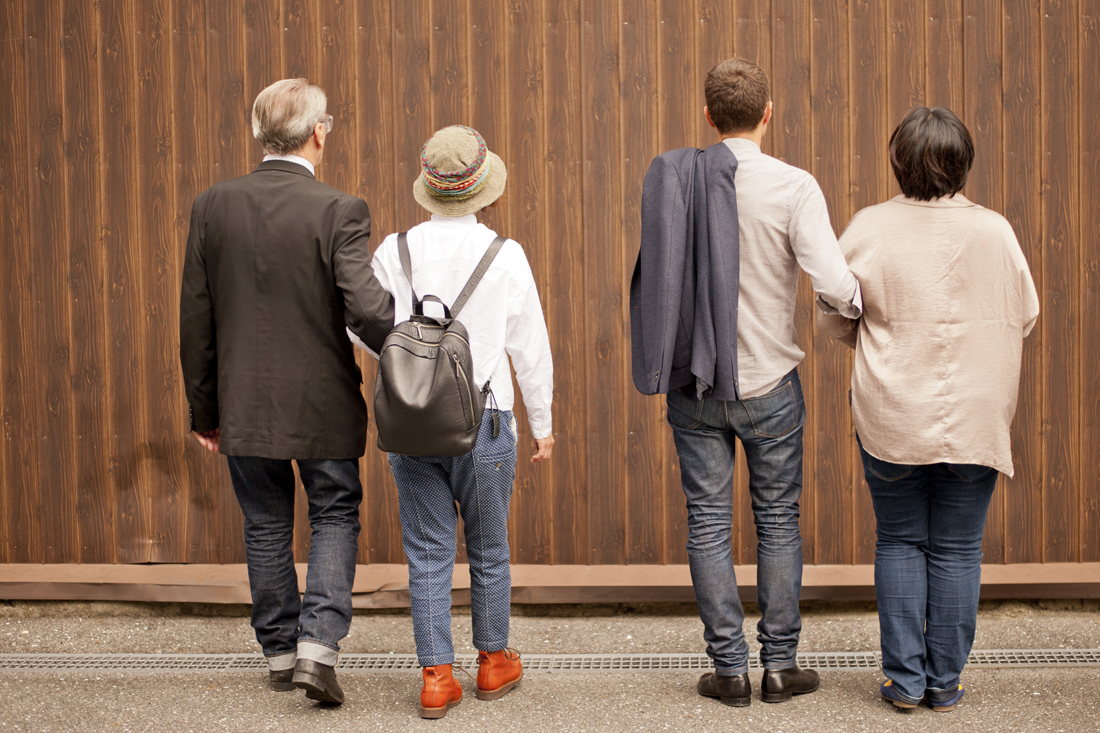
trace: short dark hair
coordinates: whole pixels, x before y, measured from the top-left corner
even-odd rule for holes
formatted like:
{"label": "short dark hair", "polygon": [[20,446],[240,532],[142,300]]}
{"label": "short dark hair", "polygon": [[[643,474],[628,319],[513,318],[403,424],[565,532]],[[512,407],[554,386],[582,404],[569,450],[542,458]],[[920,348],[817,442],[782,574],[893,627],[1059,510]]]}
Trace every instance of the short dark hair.
{"label": "short dark hair", "polygon": [[752,132],[762,120],[770,98],[770,87],[767,75],[758,65],[745,59],[736,57],[721,61],[708,72],[705,82],[705,98],[710,117],[721,134],[744,132]]}
{"label": "short dark hair", "polygon": [[942,107],[919,107],[911,110],[893,132],[889,143],[890,161],[901,190],[906,197],[922,201],[953,195],[963,188],[974,160],[974,145],[970,134],[963,122],[949,109]]}

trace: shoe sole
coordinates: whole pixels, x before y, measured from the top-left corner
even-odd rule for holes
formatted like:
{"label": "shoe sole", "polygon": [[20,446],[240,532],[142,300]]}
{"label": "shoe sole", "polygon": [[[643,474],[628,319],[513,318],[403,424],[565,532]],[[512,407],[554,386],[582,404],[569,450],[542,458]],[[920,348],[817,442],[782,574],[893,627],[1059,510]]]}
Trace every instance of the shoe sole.
{"label": "shoe sole", "polygon": [[717,695],[711,695],[699,692],[700,695],[711,699],[718,699],[722,704],[733,707],[748,707],[751,703],[751,696],[747,697],[724,697]]}
{"label": "shoe sole", "polygon": [[950,712],[955,708],[955,703],[950,705],[931,705],[933,712]]}
{"label": "shoe sole", "polygon": [[307,673],[295,672],[293,679],[293,686],[305,690],[307,698],[315,701],[332,704],[341,704],[344,702],[343,698],[338,698],[330,692],[321,679],[313,675]]}
{"label": "shoe sole", "polygon": [[513,681],[493,690],[483,690],[479,688],[476,693],[477,699],[484,701],[490,701],[498,699],[502,697],[514,688],[523,678],[522,670],[520,677]]}
{"label": "shoe sole", "polygon": [[789,701],[794,695],[801,695],[810,694],[818,690],[820,686],[820,680],[812,689],[794,691],[788,691],[780,693],[766,693],[762,692],[761,697],[762,701],[768,703],[779,703]]}
{"label": "shoe sole", "polygon": [[461,699],[450,702],[445,706],[434,708],[430,708],[421,706],[420,711],[420,717],[424,719],[439,719],[445,717],[449,710],[461,703]]}

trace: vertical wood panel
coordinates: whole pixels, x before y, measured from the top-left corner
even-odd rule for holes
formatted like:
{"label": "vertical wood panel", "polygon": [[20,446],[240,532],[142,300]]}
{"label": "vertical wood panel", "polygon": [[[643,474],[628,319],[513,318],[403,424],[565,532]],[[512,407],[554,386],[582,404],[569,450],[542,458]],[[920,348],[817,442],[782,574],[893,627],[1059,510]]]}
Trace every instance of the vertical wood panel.
{"label": "vertical wood panel", "polygon": [[[394,36],[393,49],[394,92],[396,100],[394,135],[395,163],[395,206],[397,230],[404,231],[429,217],[416,203],[411,194],[411,187],[419,172],[419,158],[422,146],[432,133],[430,78],[430,3],[426,0],[405,1],[392,4]],[[494,140],[485,138],[492,149]]]}
{"label": "vertical wood panel", "polygon": [[[431,50],[430,54],[431,68],[430,83],[432,104],[431,109],[431,126],[433,131],[449,125],[468,124],[467,38],[466,0],[431,0]],[[509,8],[509,15],[515,14],[518,10],[513,4]]]}
{"label": "vertical wood panel", "polygon": [[[723,60],[733,56],[733,24],[731,7],[733,3],[722,0],[695,0],[695,79],[687,84],[696,108],[701,108],[704,102],[703,84],[708,70]],[[717,142],[716,133],[708,124],[701,113],[694,116],[698,148],[704,148]]]}
{"label": "vertical wood panel", "polygon": [[[889,34],[887,40],[887,78],[888,127],[892,132],[911,108],[925,104],[925,30],[923,2],[908,0],[887,0]],[[891,197],[901,192],[892,174],[889,181]]]}
{"label": "vertical wood panel", "polygon": [[584,235],[579,204],[583,198],[581,120],[582,109],[581,22],[579,1],[544,0],[545,25],[546,195],[545,215],[548,246],[552,241],[558,266],[551,269],[547,292],[543,296],[554,360],[554,396],[553,417],[556,442],[552,458],[554,481],[552,489],[552,562],[560,564],[584,564],[589,562],[589,507],[586,430],[586,391],[587,373],[584,346],[587,342],[584,303],[584,269],[567,265],[584,261]]}
{"label": "vertical wood panel", "polygon": [[[810,5],[796,0],[772,0],[772,75],[773,120],[766,135],[771,138],[772,154],[787,163],[808,170],[812,170],[811,76]],[[803,556],[806,563],[816,563],[816,513],[819,504],[813,458],[816,448],[815,426],[817,418],[812,401],[816,366],[812,357],[806,359],[798,368],[806,399],[807,418],[804,430],[804,480],[800,524],[803,540]],[[812,338],[805,335],[806,314],[799,322],[799,314],[806,306],[806,284],[800,281],[799,301],[796,310],[799,344],[808,355],[812,355]]]}
{"label": "vertical wood panel", "polygon": [[137,141],[135,122],[138,96],[136,87],[135,22],[130,3],[105,2],[100,5],[100,86],[102,97],[99,126],[103,133],[101,171],[103,179],[102,233],[106,264],[106,311],[108,332],[107,367],[110,413],[107,417],[108,435],[110,494],[105,511],[111,514],[109,543],[111,562],[121,560],[125,554],[118,547],[116,525],[123,523],[127,533],[145,534],[149,529],[140,492],[148,484],[147,461],[142,460],[140,446],[147,434],[141,400],[150,391],[144,382],[145,342],[143,303],[147,302],[142,286],[140,249],[134,245],[141,240],[138,210],[139,200]]}
{"label": "vertical wood panel", "polygon": [[[506,20],[507,49],[507,77],[508,181],[504,204],[508,209],[509,230],[507,234],[523,246],[531,266],[540,295],[545,300],[551,270],[561,253],[553,241],[545,235],[546,219],[545,155],[546,147],[542,4],[540,0],[523,0],[508,4]],[[553,463],[532,466],[529,461],[534,445],[520,391],[516,390],[515,412],[519,435],[518,463],[510,530],[514,561],[522,563],[550,563],[552,558],[553,532],[551,494]]]}
{"label": "vertical wood panel", "polygon": [[[656,31],[656,3],[651,0],[623,0],[620,4],[620,126],[620,192],[622,265],[619,291],[627,294],[641,238],[640,206],[644,177],[650,162],[658,152],[657,88],[655,45]],[[630,358],[625,358],[620,382],[626,387],[626,423],[625,448],[628,458],[626,470],[626,562],[633,564],[661,564],[664,560],[664,540],[665,452],[651,449],[664,438],[661,399],[641,396],[633,386]],[[630,316],[628,298],[623,296],[621,321],[628,324]]]}
{"label": "vertical wood panel", "polygon": [[[962,118],[973,136],[976,150],[975,164],[969,175],[965,193],[970,200],[999,212],[1004,212],[1003,181],[1003,85],[1001,62],[1002,37],[1000,0],[968,0],[965,9],[963,46],[965,52],[964,63]],[[1004,496],[1003,481],[999,491],[995,492],[988,514],[983,542],[984,561],[988,563],[1004,563]]]}
{"label": "vertical wood panel", "polygon": [[283,72],[284,78],[306,78],[316,83],[318,43],[318,36],[315,21],[315,16],[317,0],[283,0],[282,17],[283,36],[282,47]]}
{"label": "vertical wood panel", "polygon": [[34,305],[36,349],[42,370],[34,391],[40,446],[38,453],[40,486],[32,488],[23,506],[38,519],[38,536],[28,559],[33,562],[71,562],[80,556],[76,545],[78,524],[73,490],[76,482],[74,416],[71,393],[69,266],[66,167],[64,158],[65,128],[63,95],[61,3],[30,3],[26,4],[27,71],[28,105],[27,126],[37,132],[29,137],[30,180],[29,193],[29,217],[34,224],[28,243],[33,252],[32,263],[37,299]]}
{"label": "vertical wood panel", "polygon": [[1079,306],[1077,246],[1075,240],[1079,231],[1079,204],[1077,186],[1078,143],[1077,126],[1077,3],[1069,0],[1043,0],[1041,112],[1043,158],[1042,169],[1043,262],[1043,351],[1046,364],[1044,383],[1043,423],[1046,427],[1043,440],[1044,462],[1043,512],[1045,529],[1043,562],[1074,562],[1078,558],[1079,464],[1078,424],[1080,407],[1077,339]]}
{"label": "vertical wood panel", "polygon": [[[251,170],[262,161],[264,154],[262,147],[252,134],[251,125],[251,106],[261,90],[283,78],[281,44],[283,34],[280,25],[281,15],[280,0],[244,0],[243,12],[245,73],[244,78],[243,100],[245,105],[247,171]],[[333,112],[330,98],[329,112]]]}
{"label": "vertical wood panel", "polygon": [[[814,438],[812,450],[805,454],[813,462],[816,504],[815,540],[817,563],[851,563],[853,559],[853,463],[850,443],[853,433],[849,406],[841,391],[849,372],[850,350],[831,338],[812,338],[815,366],[809,405],[813,413]],[[834,229],[839,229],[848,221],[850,204],[849,186],[848,29],[847,3],[843,0],[816,0],[813,4],[811,92],[814,166],[811,170],[825,194]],[[800,303],[800,310],[809,310],[813,305]]]}
{"label": "vertical wood panel", "polygon": [[[852,193],[851,213],[886,200],[889,189],[888,130],[886,87],[886,3],[882,0],[852,0],[850,14],[850,42],[849,56],[851,88],[851,113],[850,126],[851,154],[849,167]],[[874,563],[876,527],[873,509],[856,442],[848,439],[854,491],[853,498],[853,562],[860,564]],[[831,385],[846,406],[850,377],[850,369],[838,385]]]}
{"label": "vertical wood panel", "polygon": [[[481,133],[489,148],[501,156],[508,165],[513,163],[508,147],[506,74],[507,56],[506,44],[507,38],[505,5],[496,3],[470,2],[469,6],[468,75],[470,82],[468,108],[469,124]],[[502,204],[481,213],[478,219],[491,229],[506,236],[509,231],[509,206]]]}
{"label": "vertical wood panel", "polygon": [[[1004,107],[1004,214],[1012,225],[1027,259],[1045,311],[1050,306],[1043,293],[1043,268],[1041,196],[1041,172],[1040,81],[1041,67],[1040,10],[1038,0],[1003,0],[1003,45],[1004,73],[1002,98]],[[1014,479],[1001,479],[1005,505],[1005,562],[1041,562],[1043,558],[1043,377],[1043,322],[1042,317],[1024,343],[1018,406],[1012,429],[1012,446],[1015,468]]]}
{"label": "vertical wood panel", "polygon": [[[694,47],[694,24],[691,4],[672,0],[659,0],[656,62],[658,98],[658,153],[695,145],[698,117],[702,115],[702,82],[709,67],[695,74],[695,58],[691,52]],[[662,458],[666,467],[664,486],[665,524],[665,557],[667,563],[687,564],[687,517],[678,456],[667,423],[662,427],[663,439]],[[658,400],[663,422],[666,414],[666,402],[661,396]],[[627,261],[627,267],[632,268],[635,261]]]}
{"label": "vertical wood panel", "polygon": [[[187,422],[180,375],[176,305],[179,295],[175,219],[177,210],[173,123],[172,22],[168,0],[139,0],[134,3],[134,20],[137,31],[134,54],[137,67],[135,149],[125,153],[138,163],[136,214],[139,230],[136,242],[128,242],[138,263],[140,284],[141,382],[145,389],[140,401],[143,435],[125,450],[119,469],[120,492],[116,517],[120,562],[146,562],[187,557],[186,536],[177,533],[170,549],[162,542],[154,544],[161,521],[179,520],[179,497],[185,496],[194,478],[183,451]],[[171,517],[153,516],[153,497],[167,498],[176,514]]]}
{"label": "vertical wood panel", "polygon": [[34,315],[37,298],[33,274],[32,231],[38,224],[27,204],[31,177],[36,174],[30,164],[28,130],[38,130],[43,124],[30,125],[27,74],[28,43],[22,2],[8,2],[0,10],[0,195],[6,203],[0,219],[0,304],[4,326],[0,331],[0,500],[1,522],[0,558],[5,562],[29,562],[38,552],[35,544],[40,532],[37,498],[46,486],[38,481],[39,425],[35,409],[36,386],[44,377],[38,365]]}
{"label": "vertical wood panel", "polygon": [[964,73],[968,75],[972,71],[963,67],[963,39],[962,0],[925,0],[926,27],[925,32],[925,54],[926,104],[931,107],[944,106],[961,116],[963,112],[963,87]]}
{"label": "vertical wood panel", "polygon": [[[357,78],[356,117],[359,158],[357,194],[367,202],[371,212],[371,247],[376,249],[386,234],[396,230],[394,215],[395,206],[393,133],[394,127],[394,96],[392,58],[393,38],[389,3],[372,0],[359,0],[356,6],[357,27],[356,58],[360,60]],[[377,432],[372,418],[368,434],[366,454],[360,465],[365,497],[362,506],[359,562],[404,562],[399,532],[385,529],[385,522],[398,516],[396,490],[385,454],[376,449]],[[364,374],[364,392],[371,415],[377,362],[362,351],[357,351],[357,358]]]}
{"label": "vertical wood panel", "polygon": [[588,323],[586,348],[588,361],[587,406],[590,560],[594,564],[622,564],[625,560],[625,411],[622,380],[626,348],[621,320],[622,298],[621,285],[622,251],[614,245],[620,233],[618,150],[620,144],[619,135],[618,80],[619,76],[618,11],[612,4],[592,1],[583,3],[582,60],[583,109],[582,130],[585,165],[583,184],[585,297],[586,319]]}
{"label": "vertical wood panel", "polygon": [[1095,562],[1100,560],[1100,388],[1100,365],[1096,359],[1084,356],[1100,342],[1100,321],[1095,317],[1100,311],[1100,126],[1096,122],[1100,109],[1100,56],[1100,3],[1096,0],[1082,0],[1081,11],[1080,60],[1077,67],[1081,70],[1080,108],[1081,152],[1079,173],[1081,204],[1081,234],[1078,239],[1082,248],[1081,313],[1092,315],[1082,320],[1080,338],[1082,429],[1080,476],[1081,516],[1080,562]]}

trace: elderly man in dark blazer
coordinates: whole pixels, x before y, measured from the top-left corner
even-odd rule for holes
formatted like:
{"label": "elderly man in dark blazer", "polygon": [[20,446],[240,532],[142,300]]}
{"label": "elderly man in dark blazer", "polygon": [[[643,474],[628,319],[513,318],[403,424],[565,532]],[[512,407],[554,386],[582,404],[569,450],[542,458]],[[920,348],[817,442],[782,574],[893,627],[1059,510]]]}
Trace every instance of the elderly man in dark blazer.
{"label": "elderly man in dark blazer", "polygon": [[[314,174],[333,123],[323,91],[302,78],[277,82],[259,93],[252,111],[253,130],[267,156],[250,175],[219,183],[198,195],[194,201],[183,274],[180,313],[181,360],[192,431],[206,448],[226,454],[235,492],[245,518],[245,541],[253,605],[252,624],[268,662],[272,689],[304,688],[311,699],[338,704],[345,699],[334,674],[340,644],[350,627],[362,488],[357,463],[366,445],[367,411],[360,389],[362,379],[345,326],[377,351],[393,325],[393,300],[374,277],[369,249],[370,219],[366,202],[316,181]],[[300,598],[292,553],[295,481],[291,461],[295,461],[308,499],[312,538],[305,594]]]}

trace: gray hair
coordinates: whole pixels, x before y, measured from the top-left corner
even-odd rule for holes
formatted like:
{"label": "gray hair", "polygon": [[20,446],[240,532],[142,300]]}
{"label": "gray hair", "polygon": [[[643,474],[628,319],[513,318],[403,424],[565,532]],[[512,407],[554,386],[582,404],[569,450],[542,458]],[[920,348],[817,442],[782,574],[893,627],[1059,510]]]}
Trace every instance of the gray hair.
{"label": "gray hair", "polygon": [[301,149],[313,133],[315,125],[324,118],[327,106],[327,98],[321,87],[311,84],[304,78],[280,80],[261,91],[254,103],[252,111],[252,124],[254,137],[262,143],[265,154],[285,155]]}

